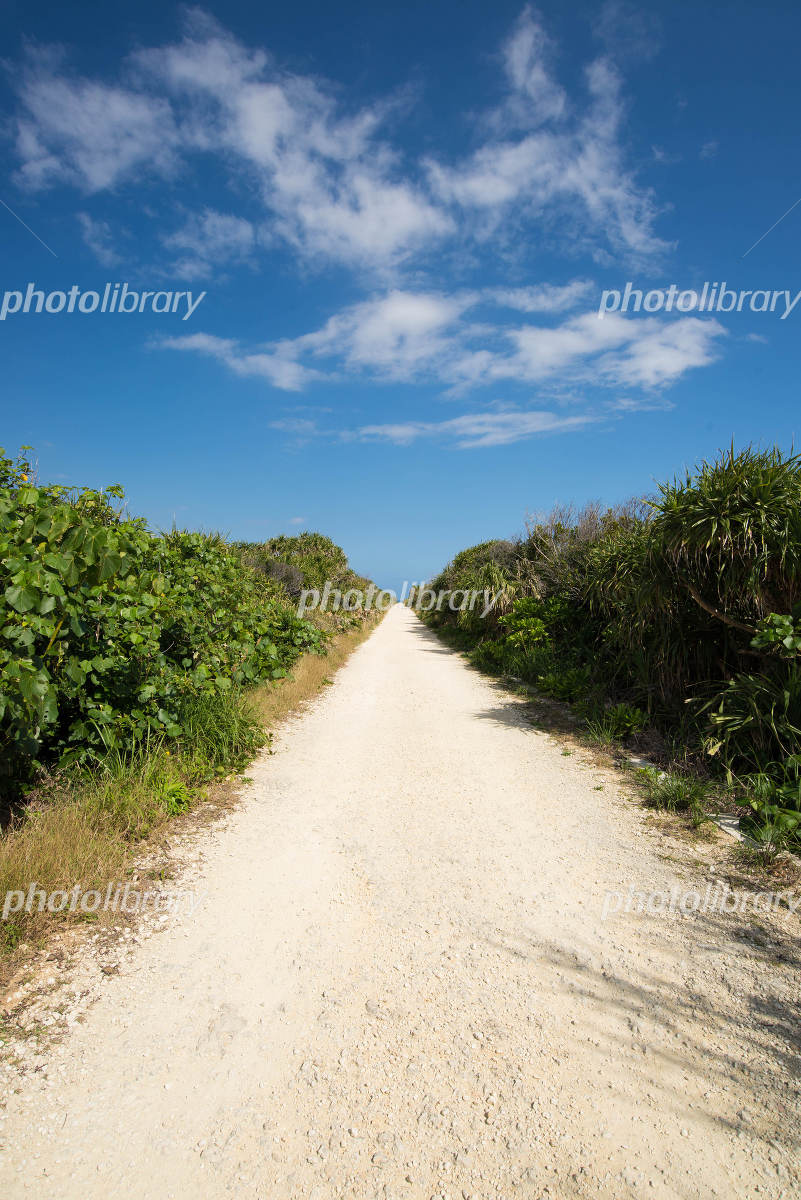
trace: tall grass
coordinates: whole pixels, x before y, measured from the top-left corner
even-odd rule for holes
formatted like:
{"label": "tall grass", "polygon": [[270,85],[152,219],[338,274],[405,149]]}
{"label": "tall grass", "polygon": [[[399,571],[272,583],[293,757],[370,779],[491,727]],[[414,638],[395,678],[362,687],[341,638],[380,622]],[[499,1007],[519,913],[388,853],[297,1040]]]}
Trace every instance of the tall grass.
{"label": "tall grass", "polygon": [[[93,773],[72,767],[44,780],[27,805],[0,838],[0,897],[13,890],[27,893],[32,884],[48,893],[58,890],[70,891],[78,882],[84,890],[103,889],[110,883],[124,881],[131,867],[134,847],[191,802],[192,794],[184,764],[164,749],[148,753],[129,752],[125,759],[110,760]],[[53,925],[54,916],[34,910],[31,914],[23,911],[0,923],[0,950],[13,951],[20,941],[31,941]],[[176,810],[176,796],[186,797]],[[76,915],[74,921],[94,919]]]}

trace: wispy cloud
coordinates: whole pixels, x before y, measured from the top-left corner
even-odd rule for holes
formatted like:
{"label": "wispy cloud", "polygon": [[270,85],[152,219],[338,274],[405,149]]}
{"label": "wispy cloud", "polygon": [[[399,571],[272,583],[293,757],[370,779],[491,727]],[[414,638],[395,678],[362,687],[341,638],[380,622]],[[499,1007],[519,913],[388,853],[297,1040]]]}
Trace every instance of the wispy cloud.
{"label": "wispy cloud", "polygon": [[535,17],[529,5],[522,12],[502,50],[502,58],[509,89],[509,93],[503,106],[494,116],[494,124],[519,124],[529,128],[548,121],[555,121],[563,117],[568,107],[567,95],[554,76],[552,64],[555,48],[541,24]]}
{"label": "wispy cloud", "polygon": [[474,293],[447,295],[436,293],[409,292],[394,289],[387,293],[349,307],[329,319],[321,329],[278,344],[281,352],[289,356],[310,355],[317,359],[339,360],[348,371],[367,371],[386,379],[410,381],[440,374],[443,365],[454,352],[454,334],[458,321],[477,299]]}
{"label": "wispy cloud", "polygon": [[487,294],[497,305],[524,312],[551,313],[560,313],[574,308],[594,290],[595,286],[590,280],[575,280],[563,285],[544,284],[526,287],[498,289],[493,289]]}
{"label": "wispy cloud", "polygon": [[571,239],[640,256],[665,249],[653,230],[658,205],[626,166],[621,127],[625,111],[618,72],[607,56],[587,65],[584,93],[570,97],[554,72],[556,53],[540,21],[526,8],[501,49],[500,62],[507,89],[505,101],[484,113],[485,142],[466,158],[451,160],[435,151],[421,162],[394,141],[388,116],[398,109],[391,95],[354,108],[323,80],[286,72],[267,51],[246,47],[207,14],[190,9],[183,38],[175,43],[139,50],[120,63],[114,80],[96,79],[73,73],[62,51],[32,52],[16,78],[19,103],[15,123],[18,183],[33,190],[67,183],[87,194],[132,191],[150,181],[187,175],[193,163],[213,158],[240,192],[261,205],[260,218],[202,210],[164,239],[185,274],[204,278],[225,261],[246,261],[255,242],[254,221],[314,265],[335,261],[363,271],[399,267],[416,253],[473,237],[479,244],[513,219],[535,241],[542,236],[542,219],[570,216]]}
{"label": "wispy cloud", "polygon": [[288,417],[278,419],[270,422],[270,428],[307,439],[316,436],[321,432],[315,419],[311,418],[302,418]]}
{"label": "wispy cloud", "polygon": [[[534,434],[582,427],[595,418],[579,414],[575,397],[594,389],[598,411],[627,411],[660,403],[659,395],[689,372],[716,360],[726,331],[716,320],[679,315],[609,314],[600,322],[589,299],[596,286],[572,265],[561,280],[529,281],[521,270],[544,245],[573,264],[579,251],[591,261],[655,262],[668,247],[656,231],[661,206],[633,169],[628,153],[622,64],[652,54],[659,38],[654,26],[620,0],[603,7],[594,30],[604,47],[568,88],[556,45],[533,8],[524,8],[497,51],[500,97],[471,113],[471,150],[454,154],[431,138],[422,157],[403,137],[397,95],[358,101],[321,78],[288,71],[265,49],[245,45],[208,14],[190,8],[179,40],[135,51],[104,79],[77,74],[62,50],[32,51],[16,77],[18,105],[14,121],[19,184],[30,189],[71,186],[88,198],[103,193],[135,200],[146,185],[187,181],[212,163],[224,202],[179,210],[152,238],[160,269],[204,281],[259,260],[278,245],[301,272],[339,263],[354,271],[363,298],[330,310],[298,336],[257,340],[202,332],[154,341],[160,349],[203,355],[233,374],[292,394],[326,381],[433,385],[452,399],[483,390],[485,412],[439,421],[363,424],[356,435],[363,440],[449,439],[460,447],[498,445]],[[83,239],[101,263],[118,266],[124,245],[108,220],[94,216],[83,198],[79,218]],[[300,441],[329,434],[300,411],[275,420],[271,427]],[[530,397],[533,385],[543,406],[565,404],[565,416],[545,408],[489,410],[499,388],[505,396]],[[158,219],[159,189],[149,188],[147,210]],[[654,147],[653,155],[667,164],[667,152]]]}
{"label": "wispy cloud", "polygon": [[[336,349],[338,368],[365,372],[370,378],[418,380],[427,375],[446,385],[458,379],[457,393],[465,391],[466,362],[473,371],[471,388],[537,384],[541,392],[550,387],[563,412],[494,405],[492,409],[443,420],[392,421],[365,425],[343,432],[320,426],[315,418],[287,417],[272,422],[270,426],[304,441],[317,437],[410,445],[422,439],[441,438],[462,448],[504,445],[541,433],[574,431],[611,415],[672,407],[663,391],[690,370],[714,361],[724,329],[717,321],[688,317],[671,320],[656,317],[634,318],[612,313],[613,321],[599,320],[595,311],[568,318],[559,324],[497,327],[489,338],[486,325],[479,326],[485,343],[494,342],[495,350],[471,351],[468,342],[474,326],[463,322],[464,312],[481,297],[462,295],[449,311],[443,297],[436,298],[444,307],[420,305],[420,297],[409,297],[409,307],[374,308],[359,313],[366,318],[362,327],[351,310],[338,325],[324,327],[325,336],[308,335],[297,342],[328,355]],[[590,391],[600,397],[606,392],[614,395],[588,412],[586,396]],[[399,314],[413,319],[410,341],[399,329]],[[298,349],[298,343],[284,343],[282,355]]]}
{"label": "wispy cloud", "polygon": [[115,246],[115,241],[112,229],[108,222],[93,219],[88,213],[82,212],[77,215],[83,240],[94,256],[103,266],[112,267],[119,265],[123,261]]}
{"label": "wispy cloud", "polygon": [[149,94],[126,82],[110,84],[66,74],[63,55],[56,50],[31,51],[17,82],[21,110],[16,122],[16,148],[20,163],[17,180],[24,186],[36,189],[62,182],[75,185],[88,194],[104,191],[145,171],[160,176],[172,175],[177,168],[181,141],[170,104],[165,97]]}
{"label": "wispy cloud", "polygon": [[557,375],[606,387],[637,386],[647,389],[658,388],[674,383],[689,369],[706,365],[717,358],[717,339],[726,334],[718,321],[687,317],[671,321],[656,318],[632,319],[614,313],[617,318],[607,330],[594,311],[570,319],[557,328],[528,326],[515,329],[511,335],[517,352],[490,365],[491,377],[538,381]]}
{"label": "wispy cloud", "polygon": [[607,0],[601,7],[595,23],[594,33],[604,46],[608,55],[618,63],[650,61],[660,49],[662,40],[661,22],[657,14],[646,10],[642,5],[635,5],[625,0]]}
{"label": "wispy cloud", "polygon": [[[161,340],[160,347],[209,354],[239,375],[258,375],[282,390],[298,391],[311,381],[338,378],[362,378],[381,382],[434,383],[456,394],[509,382],[521,384],[587,385],[603,389],[638,388],[646,391],[668,387],[690,370],[715,362],[726,329],[712,318],[608,314],[600,321],[595,310],[548,321],[500,321],[498,307],[537,311],[549,288],[511,292],[412,293],[395,290],[342,310],[316,331],[247,351],[236,342],[203,333]],[[556,288],[557,308],[569,298]],[[575,288],[568,297],[575,301],[583,291]]]}
{"label": "wispy cloud", "polygon": [[[584,73],[586,94],[569,103],[550,73],[547,39],[537,18],[526,8],[506,48],[506,64],[514,103],[503,110],[516,116],[505,128],[503,122],[470,158],[448,165],[432,155],[427,164],[431,186],[440,201],[480,218],[475,232],[488,236],[496,234],[499,224],[513,219],[515,228],[559,212],[572,215],[576,242],[600,243],[618,252],[643,259],[664,253],[668,246],[653,231],[659,209],[652,193],[639,185],[633,173],[626,168],[620,135],[625,110],[620,73],[609,56],[590,62]],[[525,108],[528,120],[518,119]]]}
{"label": "wispy cloud", "polygon": [[165,337],[154,340],[151,344],[154,348],[193,352],[212,357],[241,377],[257,377],[282,390],[293,391],[301,390],[309,381],[319,377],[317,372],[281,355],[262,351],[244,352],[237,341],[203,333],[197,333],[183,337]]}
{"label": "wispy cloud", "polygon": [[191,214],[181,228],[162,237],[163,246],[176,255],[169,269],[186,279],[208,278],[219,265],[252,262],[256,241],[256,232],[251,222],[245,219],[206,208],[200,213]]}
{"label": "wispy cloud", "polygon": [[437,439],[452,442],[457,449],[471,449],[510,444],[539,434],[577,431],[600,418],[589,414],[567,416],[540,410],[514,410],[510,411],[493,411],[468,414],[438,422],[411,421],[363,426],[348,436],[363,441],[382,441],[401,446],[407,446],[421,439]]}

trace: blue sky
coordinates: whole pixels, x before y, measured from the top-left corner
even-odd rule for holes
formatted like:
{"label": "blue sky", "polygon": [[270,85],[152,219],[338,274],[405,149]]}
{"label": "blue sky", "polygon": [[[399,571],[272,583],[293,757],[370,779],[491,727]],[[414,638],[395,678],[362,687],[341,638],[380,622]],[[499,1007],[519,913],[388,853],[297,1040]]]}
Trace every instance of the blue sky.
{"label": "blue sky", "polygon": [[387,585],[429,576],[466,544],[519,531],[526,516],[565,501],[624,500],[734,440],[791,445],[797,432],[800,305],[783,320],[777,311],[597,313],[604,289],[699,289],[706,280],[736,289],[800,292],[801,203],[767,232],[801,196],[797,129],[801,11],[796,4],[521,4],[498,2],[227,4],[205,6],[11,3],[6,4],[2,187],[3,291],[95,291],[118,281],[135,290],[206,293],[189,319],[183,313],[8,313],[0,328],[4,367],[2,443],[35,445],[43,478],[95,485],[123,482],[132,508],[154,524],[217,528],[244,540],[318,527],[343,545],[355,567]]}

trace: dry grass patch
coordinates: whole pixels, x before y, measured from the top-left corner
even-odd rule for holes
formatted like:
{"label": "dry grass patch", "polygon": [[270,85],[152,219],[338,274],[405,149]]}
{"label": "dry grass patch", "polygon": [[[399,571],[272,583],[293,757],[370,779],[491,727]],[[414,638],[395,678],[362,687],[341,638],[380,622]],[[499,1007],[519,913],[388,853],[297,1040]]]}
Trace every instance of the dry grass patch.
{"label": "dry grass patch", "polygon": [[161,749],[131,760],[123,768],[96,774],[66,772],[45,778],[27,805],[0,837],[0,907],[11,892],[28,892],[35,885],[31,910],[10,911],[0,923],[0,956],[19,957],[31,943],[37,944],[55,927],[66,923],[95,925],[115,920],[116,914],[99,911],[95,914],[41,911],[40,894],[69,893],[79,884],[81,893],[97,890],[103,893],[109,884],[125,883],[132,875],[138,846],[159,832],[171,818],[205,796],[205,790],[187,787],[180,762]]}

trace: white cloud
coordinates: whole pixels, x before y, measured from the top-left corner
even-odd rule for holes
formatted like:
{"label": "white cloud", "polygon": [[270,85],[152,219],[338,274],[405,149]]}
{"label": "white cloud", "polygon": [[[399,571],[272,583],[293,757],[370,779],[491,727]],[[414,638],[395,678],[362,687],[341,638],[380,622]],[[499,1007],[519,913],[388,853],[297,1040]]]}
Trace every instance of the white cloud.
{"label": "white cloud", "polygon": [[590,280],[576,280],[564,285],[544,284],[520,288],[493,289],[487,294],[499,305],[522,312],[560,313],[575,307],[593,290],[595,285]]}
{"label": "white cloud", "polygon": [[608,409],[613,412],[629,414],[636,412],[661,410],[668,411],[674,407],[673,403],[660,393],[634,397],[621,396],[616,398],[607,405]]}
{"label": "white cloud", "polygon": [[687,370],[712,363],[717,356],[716,340],[726,333],[718,321],[687,317],[672,320],[655,317],[633,318],[611,313],[613,320],[599,319],[595,311],[571,318],[555,329],[531,325],[515,329],[510,335],[517,349],[511,356],[498,358],[490,365],[490,378],[535,382],[554,378],[604,387],[638,386],[648,390],[675,383]]}
{"label": "white cloud", "polygon": [[306,439],[316,436],[320,433],[316,421],[308,418],[297,418],[287,417],[270,422],[270,428]]}
{"label": "white cloud", "polygon": [[[220,172],[208,197],[228,183],[230,199],[192,211],[185,209],[156,237],[160,265],[187,278],[205,279],[232,266],[255,265],[262,250],[280,243],[305,265],[345,264],[381,288],[298,337],[254,345],[208,333],[161,339],[159,347],[208,356],[236,375],[296,393],[315,381],[350,379],[436,385],[454,395],[501,385],[536,386],[562,399],[590,387],[625,396],[604,404],[620,412],[656,403],[655,396],[692,369],[714,361],[725,329],[711,318],[586,313],[593,284],[584,278],[511,286],[522,278],[517,250],[527,263],[540,247],[609,262],[611,253],[632,262],[652,259],[668,248],[655,232],[660,210],[653,193],[641,185],[625,154],[626,107],[619,64],[627,58],[648,56],[656,46],[653,26],[619,0],[604,6],[596,30],[607,51],[585,67],[582,86],[566,90],[557,75],[558,52],[533,9],[525,7],[497,54],[502,98],[471,113],[472,150],[449,157],[444,149],[419,158],[395,133],[400,104],[395,96],[357,102],[343,89],[286,70],[265,50],[243,44],[203,11],[190,9],[179,41],[134,52],[107,79],[85,78],[70,70],[61,52],[34,52],[15,77],[19,103],[15,124],[19,184],[32,189],[70,185],[89,195],[111,191],[122,199],[139,199],[142,185],[179,179],[192,185],[195,165]],[[356,437],[404,442],[441,437],[463,446],[500,444],[542,432],[581,427],[594,417],[508,408],[438,421],[363,425]],[[105,266],[121,261],[110,222],[79,213],[83,239]],[[483,269],[480,289],[427,283],[448,261],[445,251],[457,256],[461,281],[466,268]],[[300,439],[326,434],[298,410],[271,427]],[[157,217],[158,195],[151,191],[141,209]]]}
{"label": "white cloud", "polygon": [[652,318],[638,324],[636,335],[619,351],[613,349],[599,360],[597,368],[603,378],[614,385],[635,386],[653,390],[674,383],[689,370],[710,364],[719,356],[716,340],[727,332],[719,322],[692,317],[685,317],[671,322],[660,322]]}
{"label": "white cloud", "polygon": [[158,175],[172,174],[177,164],[178,134],[169,103],[163,97],[148,95],[123,84],[109,84],[58,74],[59,60],[52,54],[34,54],[19,77],[18,88],[22,111],[16,125],[16,147],[21,163],[17,178],[21,184],[37,190],[59,181],[74,184],[87,193],[101,192],[148,171]]}
{"label": "white cloud", "polygon": [[496,371],[501,374],[509,374],[529,380],[541,380],[558,372],[563,373],[577,364],[611,348],[624,346],[637,336],[635,322],[619,314],[611,314],[615,319],[610,322],[599,319],[596,313],[586,313],[569,320],[555,328],[543,326],[529,325],[512,330],[510,336],[516,347],[515,353],[496,364]]}
{"label": "white cloud", "polygon": [[319,376],[317,372],[279,354],[263,352],[244,353],[235,339],[226,339],[203,333],[197,333],[192,335],[160,338],[152,344],[155,348],[194,352],[211,356],[241,377],[259,377],[281,390],[297,391]]}
{"label": "white cloud", "polygon": [[226,339],[213,335],[202,333],[196,333],[191,335],[159,338],[152,343],[155,348],[162,348],[196,352],[209,355],[221,359],[226,356],[234,355],[238,343],[233,339]]}
{"label": "white cloud", "polygon": [[652,145],[651,150],[653,160],[656,164],[669,166],[681,162],[681,155],[669,151],[662,146],[658,145]]}
{"label": "white cloud", "polygon": [[307,352],[317,357],[338,357],[351,370],[367,369],[386,378],[408,380],[437,369],[452,349],[450,333],[465,310],[475,301],[472,294],[449,296],[427,293],[413,293],[394,290],[383,296],[357,304],[332,317],[320,330],[279,345],[282,351],[293,356]]}
{"label": "white cloud", "polygon": [[383,441],[405,446],[423,438],[438,438],[454,442],[457,449],[477,448],[509,444],[538,434],[575,431],[598,419],[590,414],[563,416],[542,410],[483,411],[437,422],[424,422],[416,421],[362,426],[351,436],[363,441]]}
{"label": "white cloud", "polygon": [[511,90],[511,95],[503,111],[504,117],[530,125],[562,117],[567,107],[566,93],[552,76],[550,66],[552,47],[542,27],[535,18],[530,7],[525,7],[503,49],[504,64]]}
{"label": "white cloud", "polygon": [[[432,189],[441,201],[481,215],[484,236],[497,231],[500,222],[558,220],[558,234],[568,247],[577,242],[607,243],[616,252],[643,259],[663,253],[668,246],[653,233],[658,211],[652,192],[641,188],[625,165],[620,136],[624,113],[620,75],[610,59],[597,59],[585,71],[587,98],[583,112],[575,106],[569,113],[553,98],[559,94],[554,83],[546,87],[546,68],[541,56],[537,56],[537,89],[541,95],[548,97],[549,120],[529,122],[519,135],[495,133],[468,160],[448,166],[432,156],[427,163]],[[544,37],[530,14],[524,15],[525,41],[538,48]],[[522,67],[513,76],[522,80]],[[543,125],[532,133],[533,124]]]}
{"label": "white cloud", "polygon": [[205,278],[211,275],[215,266],[231,263],[251,262],[257,236],[252,224],[245,219],[206,208],[200,213],[192,214],[182,228],[162,238],[163,246],[179,256],[171,263],[171,270],[186,279]]}
{"label": "white cloud", "polygon": [[333,360],[346,369],[385,379],[410,382],[425,378],[460,391],[501,381],[579,383],[613,388],[638,386],[648,390],[671,384],[689,369],[711,363],[717,355],[716,342],[726,331],[713,319],[627,316],[615,312],[600,319],[595,310],[567,318],[558,324],[471,322],[467,313],[481,303],[508,305],[511,298],[519,310],[543,311],[547,299],[566,305],[580,294],[578,289],[569,293],[544,285],[539,289],[523,289],[523,294],[465,292],[452,296],[396,292],[352,307],[330,319],[321,330],[275,347],[284,357],[301,358],[306,354]]}
{"label": "white cloud", "polygon": [[78,218],[84,242],[101,264],[107,267],[113,267],[119,265],[122,261],[122,257],[115,249],[113,232],[109,223],[93,219],[88,213],[80,212]]}
{"label": "white cloud", "polygon": [[[172,44],[139,50],[121,63],[115,80],[107,81],[75,76],[54,53],[32,55],[18,77],[19,109],[15,124],[20,183],[35,189],[67,182],[90,194],[188,172],[197,156],[212,156],[239,193],[260,198],[269,235],[282,239],[314,266],[333,261],[379,273],[398,268],[418,252],[441,247],[457,233],[463,242],[501,230],[508,237],[510,220],[525,227],[529,244],[541,235],[543,222],[569,245],[588,240],[600,252],[605,247],[641,256],[664,249],[653,231],[657,205],[625,166],[620,131],[624,110],[617,73],[608,60],[598,60],[587,69],[587,95],[569,99],[552,70],[553,51],[539,20],[526,8],[502,48],[501,62],[507,87],[505,101],[476,120],[489,132],[483,144],[466,159],[448,163],[435,154],[422,163],[391,142],[388,116],[398,108],[390,97],[355,107],[321,80],[285,72],[267,52],[243,45],[207,15],[190,9],[183,39]],[[207,276],[220,261],[245,261],[253,232],[250,219],[203,210],[167,238],[187,275]]]}
{"label": "white cloud", "polygon": [[[407,383],[432,382],[458,394],[499,383],[544,384],[561,388],[575,384],[605,389],[640,388],[647,392],[676,383],[687,371],[715,361],[724,327],[712,318],[607,314],[601,319],[594,309],[553,323],[502,323],[496,319],[475,322],[470,313],[479,306],[509,306],[509,297],[491,290],[450,295],[393,291],[345,309],[328,320],[319,330],[248,352],[232,341],[201,333],[162,340],[160,346],[210,354],[239,375],[256,375],[285,390],[299,390],[314,380],[344,376]],[[516,309],[536,308],[551,294],[567,303],[560,290],[545,285],[513,295]]]}
{"label": "white cloud", "polygon": [[284,418],[270,422],[270,427],[290,435],[300,444],[318,436],[337,441],[385,442],[401,446],[408,446],[422,439],[437,440],[453,443],[458,449],[477,448],[508,444],[540,434],[577,431],[596,421],[606,419],[606,414],[585,412],[571,415],[558,414],[547,411],[498,406],[489,411],[481,411],[439,421],[409,421],[368,424],[352,429],[340,430],[320,428],[315,421],[306,419]]}
{"label": "white cloud", "polygon": [[202,104],[203,119],[184,113],[182,126],[187,144],[234,157],[256,179],[275,230],[304,255],[363,265],[388,263],[452,231],[451,217],[439,210],[403,172],[395,153],[377,137],[385,107],[379,104],[348,115],[318,81],[282,73],[266,53],[246,49],[208,17],[194,15],[184,40],[177,45],[138,53],[136,64],[169,92],[179,110],[188,101]]}

